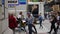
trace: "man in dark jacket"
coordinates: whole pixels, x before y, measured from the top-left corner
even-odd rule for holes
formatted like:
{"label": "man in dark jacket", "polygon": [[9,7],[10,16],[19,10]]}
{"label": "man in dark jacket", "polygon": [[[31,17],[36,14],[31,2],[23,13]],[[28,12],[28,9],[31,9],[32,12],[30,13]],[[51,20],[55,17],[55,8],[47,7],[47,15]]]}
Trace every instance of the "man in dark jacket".
{"label": "man in dark jacket", "polygon": [[31,13],[32,11],[33,17],[36,17],[37,19],[38,15],[38,6],[37,5],[33,5],[32,8]]}
{"label": "man in dark jacket", "polygon": [[50,21],[51,23],[51,28],[49,32],[51,34],[51,33],[54,28],[54,34],[56,34],[56,29],[55,24],[57,21],[56,17],[54,15],[50,16],[52,17]]}
{"label": "man in dark jacket", "polygon": [[58,12],[57,19],[57,33],[59,28],[60,22],[60,12]]}

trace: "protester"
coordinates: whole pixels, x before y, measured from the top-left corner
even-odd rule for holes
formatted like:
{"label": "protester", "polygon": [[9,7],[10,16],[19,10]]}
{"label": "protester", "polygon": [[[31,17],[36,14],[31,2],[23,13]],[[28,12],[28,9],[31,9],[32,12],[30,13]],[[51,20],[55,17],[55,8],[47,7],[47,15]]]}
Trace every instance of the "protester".
{"label": "protester", "polygon": [[15,29],[17,26],[18,25],[17,22],[16,17],[15,19],[14,14],[10,13],[8,15],[9,27],[9,28],[13,30],[13,34],[15,34]]}

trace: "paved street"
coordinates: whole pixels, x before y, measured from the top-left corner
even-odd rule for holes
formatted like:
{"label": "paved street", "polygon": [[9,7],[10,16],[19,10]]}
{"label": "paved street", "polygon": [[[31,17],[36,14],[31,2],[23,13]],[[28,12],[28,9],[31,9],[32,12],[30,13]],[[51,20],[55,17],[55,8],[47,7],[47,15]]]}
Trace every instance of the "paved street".
{"label": "paved street", "polygon": [[[50,26],[51,25],[50,23],[49,20],[45,20],[45,21],[43,21],[43,28],[39,28],[39,24],[34,25],[36,26],[37,32],[38,34],[49,34],[47,32],[49,32],[50,29]],[[13,33],[12,30],[11,30],[8,28],[5,32],[4,34],[12,34]],[[19,32],[16,32],[16,34],[26,34],[26,32],[23,32],[23,31],[19,33]],[[28,27],[26,26],[27,33],[28,32]],[[60,29],[59,31],[58,34],[60,34]],[[52,31],[53,32],[53,31]],[[28,34],[28,33],[27,34]]]}

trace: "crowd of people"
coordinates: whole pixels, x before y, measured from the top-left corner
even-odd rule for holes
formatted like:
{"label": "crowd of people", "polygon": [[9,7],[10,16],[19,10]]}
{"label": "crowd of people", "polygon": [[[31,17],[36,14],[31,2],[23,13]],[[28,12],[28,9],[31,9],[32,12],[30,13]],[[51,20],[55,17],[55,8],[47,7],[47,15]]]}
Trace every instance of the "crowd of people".
{"label": "crowd of people", "polygon": [[[24,16],[22,13],[22,10],[17,17],[13,14],[10,14],[9,12],[8,18],[9,24],[9,28],[13,30],[13,34],[15,34],[15,29],[16,27],[21,29],[22,30],[26,32],[27,32],[25,27],[28,26],[28,28],[29,34],[32,34],[32,32],[35,34],[37,34],[37,30],[35,26],[35,23],[33,23],[37,21],[33,20],[37,18],[36,17],[32,16],[30,12],[27,12],[27,17],[25,19]],[[47,33],[51,34],[51,33],[54,28],[54,34],[57,34],[59,28],[60,22],[60,12],[50,12],[47,14],[45,14],[45,19],[43,19],[42,14],[41,16],[41,12],[38,16],[39,17],[37,17],[39,21],[40,27],[42,27],[43,29],[42,22],[43,20],[47,19],[49,19],[50,23],[51,23],[51,27],[49,32]],[[55,22],[57,25],[57,27],[55,27]],[[48,18],[46,17],[48,14]],[[34,29],[35,30],[32,29],[33,27]],[[22,29],[22,28],[23,28],[24,29]]]}
{"label": "crowd of people", "polygon": [[[45,18],[50,20],[51,25],[50,30],[48,33],[51,34],[51,33],[54,28],[54,34],[57,34],[59,28],[60,22],[60,12],[58,11],[52,11],[50,12],[46,14],[45,13]],[[56,26],[57,24],[57,28]],[[55,24],[56,24],[56,25],[55,26]]]}

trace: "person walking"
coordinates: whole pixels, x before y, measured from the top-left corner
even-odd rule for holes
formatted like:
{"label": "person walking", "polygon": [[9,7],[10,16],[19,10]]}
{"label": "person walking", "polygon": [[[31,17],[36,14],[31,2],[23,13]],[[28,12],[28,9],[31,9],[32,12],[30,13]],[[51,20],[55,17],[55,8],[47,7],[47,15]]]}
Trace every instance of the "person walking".
{"label": "person walking", "polygon": [[17,26],[18,25],[15,17],[14,18],[14,14],[10,14],[10,12],[8,15],[9,27],[11,30],[12,28],[13,34],[15,34],[15,29]]}
{"label": "person walking", "polygon": [[[19,28],[22,30],[26,32],[25,26],[23,25],[25,25],[25,21],[23,24],[24,16],[22,13],[22,10],[17,17],[17,20],[19,24]],[[22,28],[23,28],[24,29],[22,29]]]}
{"label": "person walking", "polygon": [[40,27],[44,28],[43,27],[42,25],[43,17],[41,15],[41,13],[40,13],[39,17],[38,20],[39,18]]}
{"label": "person walking", "polygon": [[[35,27],[33,23],[34,22],[34,18],[30,15],[30,12],[28,12],[27,15],[29,17],[26,18],[27,26],[28,24],[29,34],[32,34],[33,31],[34,33],[37,32]],[[35,32],[32,30],[32,26],[35,30]]]}
{"label": "person walking", "polygon": [[33,5],[32,8],[31,12],[34,18],[38,18],[38,5]]}
{"label": "person walking", "polygon": [[44,18],[47,19],[47,13],[45,11],[44,16]]}
{"label": "person walking", "polygon": [[58,12],[57,19],[57,33],[59,28],[60,22],[60,12]]}
{"label": "person walking", "polygon": [[51,28],[49,32],[47,33],[51,34],[51,33],[54,28],[54,34],[56,34],[56,29],[55,24],[57,21],[56,17],[53,15],[52,15],[50,20],[51,24]]}

